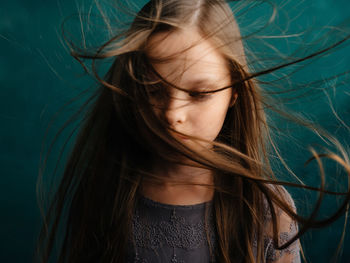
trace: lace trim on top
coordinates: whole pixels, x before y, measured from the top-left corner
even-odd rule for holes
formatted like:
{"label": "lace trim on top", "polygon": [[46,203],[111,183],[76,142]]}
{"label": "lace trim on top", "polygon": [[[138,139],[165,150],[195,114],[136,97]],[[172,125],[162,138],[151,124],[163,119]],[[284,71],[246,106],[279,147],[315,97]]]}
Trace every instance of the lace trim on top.
{"label": "lace trim on top", "polygon": [[165,208],[166,209],[175,210],[173,209],[180,210],[192,210],[201,209],[205,208],[206,205],[210,206],[213,204],[213,200],[196,204],[190,205],[174,205],[162,203],[158,202],[141,195],[140,197],[140,201],[144,203],[153,207]]}
{"label": "lace trim on top", "polygon": [[[132,223],[133,227],[133,241],[135,249],[135,255],[134,262],[149,262],[145,259],[140,259],[139,250],[141,248],[152,250],[156,253],[159,249],[167,247],[172,249],[172,257],[170,263],[181,262],[186,263],[178,257],[176,252],[179,249],[196,253],[196,251],[209,251],[206,230],[208,227],[208,233],[212,247],[212,251],[215,251],[216,239],[216,235],[212,227],[214,224],[211,209],[213,201],[206,202],[192,205],[172,205],[160,203],[147,198],[141,195],[140,200],[148,209],[153,209],[162,210],[161,214],[167,214],[167,216],[161,220],[153,220],[147,215],[140,215],[140,209],[136,208]],[[204,212],[207,205],[208,210],[208,222],[206,227],[204,217]],[[188,215],[188,211],[193,211],[189,217],[180,214]],[[214,262],[214,257],[211,257],[210,262]]]}

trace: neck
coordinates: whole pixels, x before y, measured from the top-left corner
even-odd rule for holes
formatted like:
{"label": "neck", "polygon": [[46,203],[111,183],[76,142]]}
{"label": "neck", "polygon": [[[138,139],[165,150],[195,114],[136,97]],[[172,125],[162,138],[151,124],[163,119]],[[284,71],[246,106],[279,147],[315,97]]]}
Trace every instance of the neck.
{"label": "neck", "polygon": [[163,179],[162,180],[155,182],[146,181],[142,184],[141,191],[144,196],[158,202],[176,205],[191,205],[209,201],[213,198],[214,190],[206,185],[213,186],[213,176],[212,171],[203,168],[186,165],[173,164],[171,165],[159,165],[154,168],[153,174]]}

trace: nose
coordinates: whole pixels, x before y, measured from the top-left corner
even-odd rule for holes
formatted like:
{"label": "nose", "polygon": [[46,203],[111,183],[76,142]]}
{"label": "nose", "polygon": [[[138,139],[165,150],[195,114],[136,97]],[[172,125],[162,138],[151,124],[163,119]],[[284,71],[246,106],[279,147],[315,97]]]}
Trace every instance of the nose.
{"label": "nose", "polygon": [[184,94],[180,94],[185,92],[177,91],[176,91],[171,94],[169,99],[168,100],[167,106],[164,113],[166,120],[170,126],[174,128],[179,125],[185,123],[187,119],[187,109],[186,104],[188,103],[186,99]]}

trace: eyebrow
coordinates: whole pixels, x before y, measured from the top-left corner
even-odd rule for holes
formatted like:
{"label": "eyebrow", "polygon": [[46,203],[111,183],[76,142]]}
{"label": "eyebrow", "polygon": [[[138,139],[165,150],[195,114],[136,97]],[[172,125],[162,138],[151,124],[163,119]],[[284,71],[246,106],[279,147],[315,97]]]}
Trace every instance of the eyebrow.
{"label": "eyebrow", "polygon": [[210,78],[196,78],[198,79],[193,79],[189,81],[186,82],[186,86],[188,86],[191,90],[196,91],[205,91],[210,87],[215,87],[215,83],[219,82],[217,81],[219,80],[215,81],[214,79]]}
{"label": "eyebrow", "polygon": [[[211,78],[207,78],[203,77],[204,78],[197,78],[186,82],[189,87],[191,87],[191,90],[205,93],[213,93],[232,87],[232,84],[225,86],[218,86],[217,83],[220,82],[218,79]],[[207,90],[208,87],[215,87],[215,89],[213,90]],[[197,86],[202,85],[205,84],[204,88],[199,87]]]}
{"label": "eyebrow", "polygon": [[[215,93],[224,90],[228,88],[233,88],[235,84],[231,84],[226,86],[220,86],[222,87],[217,86],[217,83],[221,81],[219,79],[211,78],[210,78],[203,76],[204,77],[198,77],[185,82],[190,89],[186,91],[194,92],[205,93],[209,94],[212,93]],[[214,88],[216,89],[212,90],[205,89],[209,87],[216,87]],[[198,86],[205,84],[204,88]],[[157,72],[156,75],[158,75]]]}
{"label": "eyebrow", "polygon": [[201,84],[207,84],[211,85],[217,82],[217,81],[213,80],[215,79],[209,78],[196,78],[198,79],[194,79],[187,82],[188,85],[191,86],[195,86]]}

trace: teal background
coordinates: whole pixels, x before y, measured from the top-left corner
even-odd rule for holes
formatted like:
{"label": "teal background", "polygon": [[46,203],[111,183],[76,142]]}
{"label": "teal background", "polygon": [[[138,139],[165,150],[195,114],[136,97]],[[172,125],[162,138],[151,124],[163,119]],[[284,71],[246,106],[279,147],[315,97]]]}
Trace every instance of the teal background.
{"label": "teal background", "polygon": [[[79,5],[75,1],[61,0],[54,1],[32,0],[0,1],[0,84],[1,90],[0,117],[1,121],[0,132],[0,163],[1,167],[0,202],[0,262],[32,262],[33,251],[40,224],[40,216],[36,200],[35,187],[40,157],[41,145],[50,120],[66,102],[85,88],[93,86],[94,82],[83,74],[80,65],[70,57],[60,41],[60,25],[64,17],[76,12]],[[297,7],[290,0],[285,8],[292,22],[291,31],[299,29],[307,25],[315,29],[311,35],[316,37],[320,33],[316,29],[327,25],[333,25],[349,16],[350,4],[348,0],[307,0],[299,3]],[[291,127],[289,134],[295,137],[295,141],[282,137],[279,141],[282,154],[287,157],[287,161],[297,174],[301,174],[309,182],[317,184],[314,170],[316,166],[304,167],[303,163],[311,154],[303,152],[307,143],[320,142],[307,132],[288,124],[281,124],[282,128]],[[326,229],[308,232],[302,240],[309,262],[329,262],[340,236],[343,221],[339,220]],[[341,127],[327,105],[325,96],[319,95],[301,100],[290,105],[296,111],[308,112],[324,127],[337,136],[343,144],[349,143],[349,131]],[[345,46],[328,56],[311,64],[291,79],[297,81],[321,78],[350,69],[350,48]],[[346,88],[348,81],[344,85],[340,85],[335,94],[330,94],[336,111],[346,123],[350,124],[349,89]],[[72,113],[78,108],[76,104],[64,109],[55,121],[49,133],[49,139],[58,130]],[[347,230],[342,258],[338,261],[345,263],[350,262],[350,234]],[[315,196],[306,196],[291,188],[296,204],[300,207]],[[51,171],[60,146],[69,133],[64,133],[53,150],[52,161],[48,164]],[[334,200],[330,199],[323,209],[325,214],[334,207]],[[283,48],[284,42],[276,40],[275,44]],[[334,167],[330,164],[330,173],[334,172]],[[307,214],[307,209],[301,208],[301,212]],[[297,140],[300,144],[296,145]]]}

